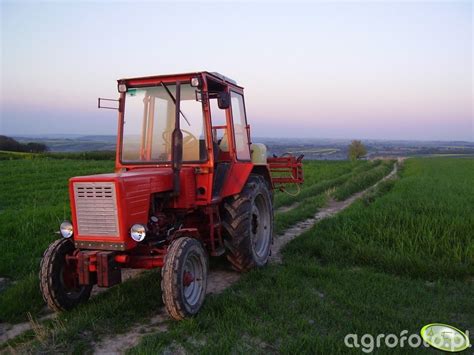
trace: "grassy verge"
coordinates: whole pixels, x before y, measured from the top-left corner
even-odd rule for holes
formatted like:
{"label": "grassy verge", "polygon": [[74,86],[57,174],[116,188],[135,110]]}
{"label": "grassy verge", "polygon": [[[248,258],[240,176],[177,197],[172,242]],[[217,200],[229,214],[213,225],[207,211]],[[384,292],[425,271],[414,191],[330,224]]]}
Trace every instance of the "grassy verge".
{"label": "grassy verge", "polygon": [[[356,179],[359,175],[364,175],[380,168],[383,164],[379,161],[365,162],[360,161],[355,163],[347,162],[330,162],[329,168],[324,175],[319,171],[323,169],[315,169],[310,162],[309,167],[305,167],[305,172],[312,177],[309,181],[314,181],[315,170],[319,172],[319,176],[326,176],[325,180],[316,182],[311,185],[306,180],[301,191],[297,196],[287,195],[281,196],[281,193],[277,196],[275,204],[281,206],[287,206],[296,202],[299,204],[294,208],[285,212],[277,212],[275,216],[275,225],[274,234],[281,234],[286,229],[300,221],[313,217],[319,208],[323,206],[327,201],[327,192],[340,186],[346,182]],[[355,193],[366,187],[363,184],[359,189],[354,189]],[[346,173],[342,175],[338,174],[343,171]]]}
{"label": "grassy verge", "polygon": [[283,206],[288,206],[294,203],[301,202],[303,199],[320,194],[333,187],[340,185],[350,178],[364,171],[367,171],[379,165],[381,161],[375,161],[371,162],[363,161],[352,162],[346,161],[311,161],[304,164],[304,171],[305,181],[301,188],[300,194],[294,195],[290,195],[283,192],[277,192],[275,196],[275,201],[274,206],[276,209]]}
{"label": "grassy verge", "polygon": [[145,320],[162,307],[160,283],[161,279],[159,269],[149,272],[145,272],[136,278],[123,283],[104,292],[91,299],[88,303],[80,306],[71,311],[62,313],[54,320],[45,321],[37,325],[35,332],[28,332],[12,340],[10,346],[20,347],[28,343],[28,350],[42,352],[69,352],[72,348],[75,353],[83,353],[89,351],[91,344],[97,341],[104,335],[122,332],[134,326],[138,326],[137,322]]}
{"label": "grassy verge", "polygon": [[65,219],[69,218],[68,180],[71,176],[91,174],[109,171],[113,170],[113,162],[103,161],[85,161],[37,159],[20,159],[22,160],[0,161],[0,249],[2,253],[0,260],[0,277],[6,277],[11,281],[6,289],[0,293],[0,321],[7,321],[11,322],[25,320],[27,311],[37,316],[45,305],[39,293],[37,274],[41,257],[44,251],[51,241],[57,238],[56,232],[60,223]]}
{"label": "grassy verge", "polygon": [[339,185],[335,191],[334,190],[333,196],[336,200],[340,201],[344,200],[356,192],[361,191],[369,187],[374,184],[388,174],[393,168],[393,163],[395,162],[391,161],[384,161],[380,163],[375,167],[371,169],[363,171],[359,174],[352,174],[343,184]]}
{"label": "grassy verge", "polygon": [[[377,171],[383,166],[390,166],[386,163],[381,164],[381,160],[363,164],[361,163],[352,164],[352,170],[345,174],[340,176],[332,176],[332,178],[318,182],[311,186],[305,186],[297,197],[291,196],[285,198],[284,206],[298,201],[298,205],[295,208],[285,212],[277,212],[275,216],[275,223],[274,234],[281,234],[286,229],[298,222],[313,217],[319,208],[325,204],[327,200],[326,192],[334,188],[337,193],[337,188],[346,182],[356,180],[361,175],[365,176],[373,171]],[[353,188],[353,193],[363,190],[368,186],[361,184]],[[369,179],[364,179],[364,182],[373,181]],[[373,174],[370,176],[375,176],[378,174]]]}
{"label": "grassy verge", "polygon": [[313,217],[319,208],[323,206],[326,202],[327,198],[324,194],[320,194],[313,197],[306,198],[303,202],[294,209],[282,213],[278,213],[275,215],[274,232],[275,235],[281,234],[286,229],[298,222],[309,218]]}

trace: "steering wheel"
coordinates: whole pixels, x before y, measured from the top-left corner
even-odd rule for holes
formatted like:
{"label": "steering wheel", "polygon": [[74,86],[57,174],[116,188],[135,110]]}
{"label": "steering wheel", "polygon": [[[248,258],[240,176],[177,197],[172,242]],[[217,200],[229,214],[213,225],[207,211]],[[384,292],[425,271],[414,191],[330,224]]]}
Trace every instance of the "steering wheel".
{"label": "steering wheel", "polygon": [[[183,149],[184,147],[184,146],[194,144],[199,142],[198,138],[196,137],[190,132],[186,130],[181,129],[181,132],[188,134],[183,138]],[[162,134],[163,141],[168,145],[172,145],[168,137],[171,137],[172,133],[171,131],[164,131]]]}

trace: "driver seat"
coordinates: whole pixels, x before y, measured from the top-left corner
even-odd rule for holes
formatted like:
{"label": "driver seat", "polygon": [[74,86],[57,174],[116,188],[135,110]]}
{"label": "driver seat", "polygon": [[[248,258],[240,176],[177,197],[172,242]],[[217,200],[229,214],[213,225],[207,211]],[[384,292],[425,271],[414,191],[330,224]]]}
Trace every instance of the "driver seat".
{"label": "driver seat", "polygon": [[229,152],[229,146],[228,141],[227,132],[224,132],[222,138],[219,143],[219,149],[223,152]]}
{"label": "driver seat", "polygon": [[200,153],[200,140],[192,139],[185,144],[183,144],[183,161],[199,161],[201,160]]}

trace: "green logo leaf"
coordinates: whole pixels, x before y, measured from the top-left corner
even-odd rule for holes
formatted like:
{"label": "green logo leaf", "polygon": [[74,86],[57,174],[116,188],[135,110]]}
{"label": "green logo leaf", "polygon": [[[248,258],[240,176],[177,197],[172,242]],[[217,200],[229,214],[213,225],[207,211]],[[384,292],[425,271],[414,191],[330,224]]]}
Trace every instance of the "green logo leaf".
{"label": "green logo leaf", "polygon": [[433,323],[425,326],[421,329],[420,333],[425,342],[431,346],[437,349],[450,352],[458,352],[466,349],[470,347],[470,342],[468,337],[465,333],[458,329],[452,326],[444,324],[438,323]]}

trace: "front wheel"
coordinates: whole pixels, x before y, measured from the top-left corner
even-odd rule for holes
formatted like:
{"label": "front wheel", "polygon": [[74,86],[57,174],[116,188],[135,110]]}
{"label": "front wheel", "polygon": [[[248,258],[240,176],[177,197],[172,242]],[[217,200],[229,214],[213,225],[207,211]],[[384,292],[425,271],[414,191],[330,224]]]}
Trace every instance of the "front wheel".
{"label": "front wheel", "polygon": [[74,261],[68,261],[66,257],[73,254],[75,248],[73,243],[68,239],[59,239],[52,243],[46,250],[41,261],[39,277],[40,279],[40,288],[44,299],[50,309],[57,312],[61,311],[70,310],[79,304],[88,300],[92,289],[92,285],[79,285],[79,282]]}
{"label": "front wheel", "polygon": [[181,320],[187,317],[195,315],[201,307],[204,301],[207,285],[208,263],[208,257],[200,242],[192,238],[184,237],[174,240],[171,244],[168,250],[162,270],[162,279],[161,284],[163,301],[170,316],[176,320]]}

